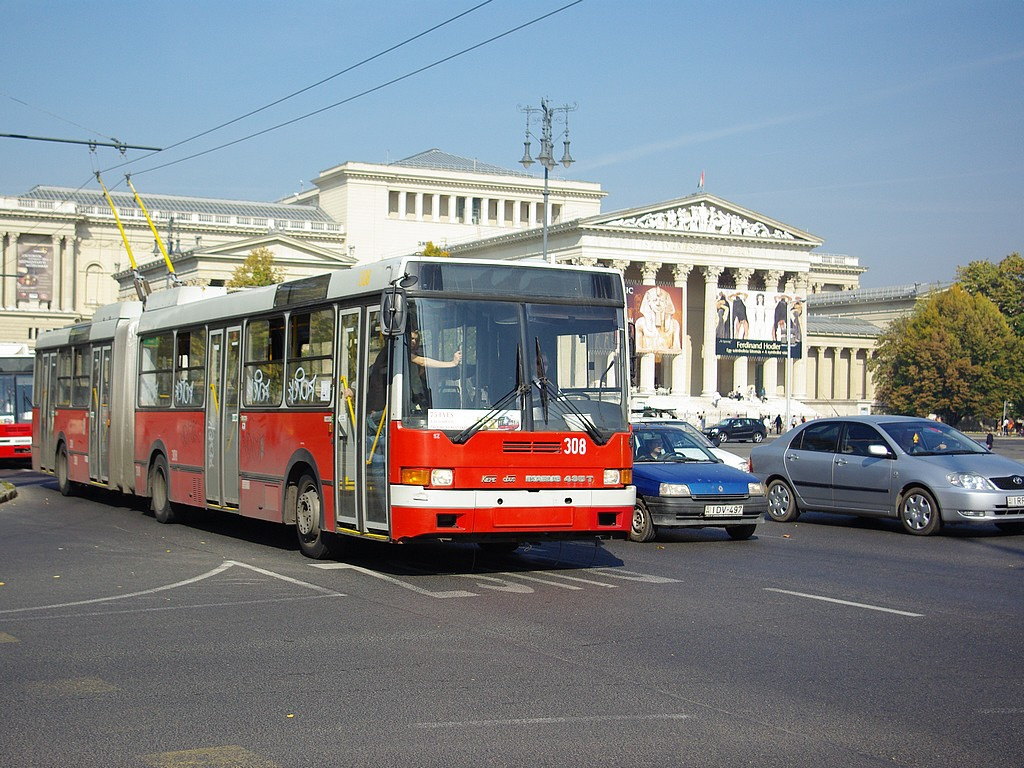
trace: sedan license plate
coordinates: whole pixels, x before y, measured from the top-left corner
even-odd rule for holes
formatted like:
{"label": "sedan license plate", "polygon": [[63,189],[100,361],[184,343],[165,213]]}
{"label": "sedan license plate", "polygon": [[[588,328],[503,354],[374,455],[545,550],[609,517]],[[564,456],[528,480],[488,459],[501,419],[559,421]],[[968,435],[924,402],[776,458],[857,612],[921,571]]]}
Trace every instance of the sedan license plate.
{"label": "sedan license plate", "polygon": [[743,512],[743,505],[706,505],[704,511],[705,517],[719,517],[742,516]]}
{"label": "sedan license plate", "polygon": [[1024,495],[1020,495],[1016,496],[1007,496],[1007,506],[1012,508],[1015,507],[1024,507]]}

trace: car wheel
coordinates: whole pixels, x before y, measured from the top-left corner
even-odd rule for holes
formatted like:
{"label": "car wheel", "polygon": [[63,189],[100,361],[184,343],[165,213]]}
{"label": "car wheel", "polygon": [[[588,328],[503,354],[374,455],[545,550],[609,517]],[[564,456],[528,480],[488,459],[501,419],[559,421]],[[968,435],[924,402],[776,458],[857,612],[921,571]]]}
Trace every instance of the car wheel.
{"label": "car wheel", "polygon": [[656,529],[652,521],[651,516],[644,502],[638,500],[635,505],[629,537],[630,540],[637,542],[649,542],[656,536]]}
{"label": "car wheel", "polygon": [[753,441],[756,443],[761,443],[765,439],[765,435],[759,432],[755,432],[753,436]]}
{"label": "car wheel", "polygon": [[155,518],[158,522],[166,524],[177,522],[177,516],[169,498],[169,478],[166,461],[162,456],[158,456],[151,467],[149,484],[151,499],[151,508]]}
{"label": "car wheel", "polygon": [[729,536],[734,540],[745,540],[750,538],[756,531],[756,524],[744,524],[740,525],[727,526],[726,530]]}
{"label": "car wheel", "polygon": [[1009,522],[996,522],[995,525],[1002,532],[1010,534],[1017,534],[1024,533],[1024,522],[1018,521],[1011,521]]}
{"label": "car wheel", "polygon": [[287,502],[294,515],[299,547],[303,554],[312,559],[322,559],[329,554],[328,534],[322,531],[320,523],[322,506],[319,486],[311,475],[306,474],[302,476],[298,483],[289,486],[287,492]]}
{"label": "car wheel", "polygon": [[768,513],[772,520],[779,522],[791,522],[796,520],[800,513],[796,503],[794,492],[788,484],[783,480],[776,478],[769,483],[767,488],[768,506]]}
{"label": "car wheel", "polygon": [[55,463],[55,472],[57,479],[59,492],[64,496],[71,496],[74,492],[74,485],[69,478],[69,463],[65,444],[62,441],[57,453]]}
{"label": "car wheel", "polygon": [[929,535],[938,531],[941,527],[941,518],[939,508],[932,494],[922,488],[911,488],[899,502],[898,515],[904,530],[915,535]]}
{"label": "car wheel", "polygon": [[727,443],[729,438],[727,434],[723,432],[719,432],[715,438],[717,444]]}

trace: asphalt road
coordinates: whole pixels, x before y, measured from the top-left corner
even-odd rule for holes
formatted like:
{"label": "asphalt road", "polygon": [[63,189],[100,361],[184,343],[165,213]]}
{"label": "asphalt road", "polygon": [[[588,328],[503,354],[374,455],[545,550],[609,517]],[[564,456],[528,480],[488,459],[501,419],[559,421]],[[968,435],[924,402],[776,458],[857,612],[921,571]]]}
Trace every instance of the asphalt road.
{"label": "asphalt road", "polygon": [[162,526],[129,501],[106,495],[63,499],[52,479],[7,466],[0,477],[17,483],[18,498],[0,505],[0,766],[156,766],[202,768],[297,766],[929,766],[1021,766],[1024,753],[1024,690],[1018,657],[1024,632],[1024,537],[955,527],[929,539],[902,534],[897,523],[807,514],[794,524],[764,523],[751,541],[733,542],[721,530],[670,532],[654,543],[552,544],[496,559],[467,546],[359,547],[344,560],[316,564],[300,556],[289,529],[218,515],[185,525]]}

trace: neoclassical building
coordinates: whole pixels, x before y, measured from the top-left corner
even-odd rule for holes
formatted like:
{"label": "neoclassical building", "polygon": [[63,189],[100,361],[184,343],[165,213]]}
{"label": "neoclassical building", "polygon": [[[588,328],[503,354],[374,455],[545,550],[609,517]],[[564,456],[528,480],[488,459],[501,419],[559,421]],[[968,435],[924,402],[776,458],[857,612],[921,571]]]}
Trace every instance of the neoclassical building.
{"label": "neoclassical building", "polygon": [[[607,265],[620,270],[637,301],[630,308],[637,332],[636,399],[667,398],[685,411],[770,408],[760,400],[784,397],[787,389],[791,397],[822,413],[863,411],[869,408],[874,394],[866,364],[880,326],[855,316],[829,313],[821,298],[856,294],[863,269],[855,257],[820,253],[822,238],[705,192],[609,214],[600,210],[605,193],[597,183],[549,178],[549,213],[545,251],[543,179],[433,149],[389,164],[347,162],[321,172],[309,190],[270,203],[150,194],[141,196],[162,237],[171,244],[171,259],[178,277],[197,285],[222,285],[253,248],[268,247],[289,279],[417,251],[430,241],[458,257],[503,260],[542,258],[563,262]],[[38,187],[18,197],[0,197],[0,229],[3,264],[1,341],[32,344],[39,330],[65,325],[116,299],[134,297],[133,272],[115,220],[101,191]],[[130,193],[112,193],[140,271],[156,290],[167,283],[167,269],[148,224]],[[784,341],[800,351],[791,368],[765,350]],[[643,332],[655,315],[672,338],[654,343]],[[776,323],[758,330],[759,311],[773,305]],[[742,394],[743,400],[727,400],[729,393]]]}

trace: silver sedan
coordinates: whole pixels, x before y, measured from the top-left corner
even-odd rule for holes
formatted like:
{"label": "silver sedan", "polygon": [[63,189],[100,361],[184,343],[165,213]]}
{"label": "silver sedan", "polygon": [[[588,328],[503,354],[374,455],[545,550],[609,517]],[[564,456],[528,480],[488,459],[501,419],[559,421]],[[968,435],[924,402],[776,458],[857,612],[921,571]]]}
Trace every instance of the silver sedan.
{"label": "silver sedan", "polygon": [[782,522],[793,521],[804,510],[863,516],[896,517],[909,534],[932,535],[948,523],[993,523],[1003,531],[1014,533],[1024,532],[1024,465],[993,453],[969,437],[941,422],[907,416],[853,416],[814,420],[751,452],[751,471],[766,484],[770,518]]}

